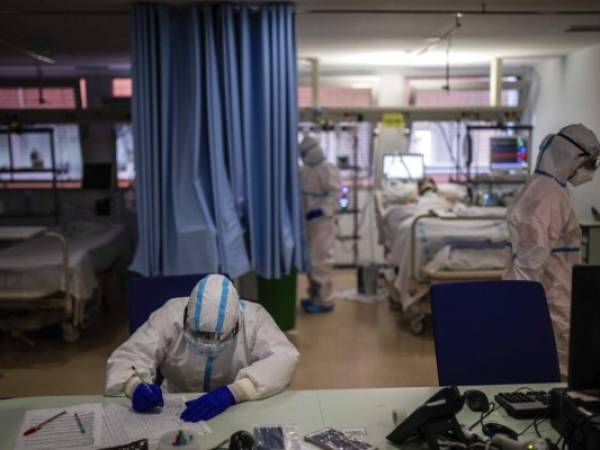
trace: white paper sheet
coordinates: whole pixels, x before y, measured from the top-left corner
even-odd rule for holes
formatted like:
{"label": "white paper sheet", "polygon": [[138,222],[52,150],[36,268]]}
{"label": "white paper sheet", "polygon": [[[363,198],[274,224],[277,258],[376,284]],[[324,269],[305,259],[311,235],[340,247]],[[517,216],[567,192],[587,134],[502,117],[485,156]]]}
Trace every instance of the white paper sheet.
{"label": "white paper sheet", "polygon": [[[102,418],[103,410],[101,404],[85,404],[72,407],[27,411],[17,441],[15,450],[42,450],[65,449],[92,450],[96,448],[95,444],[102,440]],[[33,426],[38,425],[63,410],[68,412],[44,426],[39,430],[28,436],[23,436],[24,432]],[[76,411],[86,432],[82,433],[74,415]]]}
{"label": "white paper sheet", "polygon": [[102,447],[110,447],[124,444],[141,439],[147,439],[151,442],[159,440],[162,435],[170,431],[181,429],[193,431],[199,434],[207,434],[212,432],[205,422],[191,423],[182,421],[179,417],[185,408],[185,399],[181,396],[165,396],[165,405],[160,413],[136,413],[129,407],[118,405],[109,405],[104,408],[104,418]]}

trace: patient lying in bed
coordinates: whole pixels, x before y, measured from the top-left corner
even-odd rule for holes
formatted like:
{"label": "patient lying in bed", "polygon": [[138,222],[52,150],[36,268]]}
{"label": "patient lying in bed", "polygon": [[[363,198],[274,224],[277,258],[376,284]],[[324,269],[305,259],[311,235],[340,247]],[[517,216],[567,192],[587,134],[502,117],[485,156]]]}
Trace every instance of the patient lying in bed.
{"label": "patient lying in bed", "polygon": [[[428,292],[429,284],[426,279],[431,272],[442,270],[494,270],[502,268],[504,264],[504,246],[508,235],[506,227],[504,208],[493,208],[471,207],[441,194],[435,181],[430,178],[426,178],[417,184],[414,199],[411,203],[388,202],[385,220],[388,233],[388,263],[397,269],[393,285],[404,308],[407,308]],[[428,215],[432,211],[444,211],[455,217],[464,217],[483,216],[492,218],[483,220],[441,220],[437,218],[419,218],[413,242],[413,224],[418,216]],[[416,246],[414,263],[412,256],[412,245]]]}

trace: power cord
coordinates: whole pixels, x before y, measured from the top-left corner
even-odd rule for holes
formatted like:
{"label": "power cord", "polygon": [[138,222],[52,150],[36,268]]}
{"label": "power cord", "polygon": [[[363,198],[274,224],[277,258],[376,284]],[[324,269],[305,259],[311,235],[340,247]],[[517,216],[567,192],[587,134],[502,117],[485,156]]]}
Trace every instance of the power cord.
{"label": "power cord", "polygon": [[582,415],[581,413],[574,412],[565,423],[561,431],[561,435],[555,444],[557,448],[562,441],[562,450],[567,448],[572,449],[586,448],[585,445],[587,441],[589,430],[586,432],[585,427],[594,419],[600,417],[600,414],[593,414],[589,416]]}
{"label": "power cord", "polygon": [[543,438],[538,428],[540,424],[550,419],[546,418],[541,419],[541,417],[536,417],[527,427],[520,432],[519,431],[518,436],[522,436],[523,435],[533,427],[534,427],[536,434],[539,438]]}
{"label": "power cord", "polygon": [[524,390],[531,391],[529,392],[534,392],[536,391],[532,388],[528,386],[523,386],[514,391],[514,393],[518,393]]}
{"label": "power cord", "polygon": [[223,446],[229,442],[230,438],[227,438],[221,442],[214,447],[213,447],[208,450],[228,450],[227,448],[223,447]]}
{"label": "power cord", "polygon": [[487,412],[482,412],[481,415],[480,419],[471,425],[468,429],[469,431],[473,430],[476,426],[481,425],[479,424],[483,425],[485,419],[491,415],[492,413],[496,411],[497,407],[497,406],[494,402],[490,402],[490,407]]}

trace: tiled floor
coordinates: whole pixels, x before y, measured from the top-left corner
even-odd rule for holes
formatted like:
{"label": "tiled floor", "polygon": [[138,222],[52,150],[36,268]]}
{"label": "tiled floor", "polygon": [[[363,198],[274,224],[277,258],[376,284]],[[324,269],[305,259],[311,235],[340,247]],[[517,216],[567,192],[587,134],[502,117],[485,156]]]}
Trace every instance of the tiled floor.
{"label": "tiled floor", "polygon": [[[289,335],[300,351],[302,356],[292,387],[296,389],[436,385],[435,362],[431,332],[419,337],[412,336],[402,324],[399,313],[391,311],[386,302],[367,304],[338,299],[334,313],[318,316],[308,316],[299,310],[296,329]],[[33,349],[25,343],[0,335],[0,397],[40,395],[91,394],[103,393],[105,362],[112,350],[127,338],[126,307],[122,302],[111,307],[92,328],[86,331],[77,344],[66,344],[61,341],[59,330],[50,329],[33,335],[37,344]],[[335,278],[336,290],[343,291],[355,285],[354,271],[337,271]],[[305,284],[304,277],[299,277],[298,293],[302,294]]]}

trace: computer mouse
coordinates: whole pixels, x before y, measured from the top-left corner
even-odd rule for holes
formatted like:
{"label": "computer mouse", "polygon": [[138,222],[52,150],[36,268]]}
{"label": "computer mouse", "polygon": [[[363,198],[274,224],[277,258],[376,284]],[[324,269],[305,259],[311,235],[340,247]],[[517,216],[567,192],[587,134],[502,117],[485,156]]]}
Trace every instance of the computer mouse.
{"label": "computer mouse", "polygon": [[255,440],[253,436],[249,432],[241,430],[231,435],[229,442],[229,450],[255,450]]}
{"label": "computer mouse", "polygon": [[489,410],[490,404],[487,395],[483,392],[479,390],[472,389],[465,392],[463,396],[467,405],[469,409],[475,412],[485,413]]}
{"label": "computer mouse", "polygon": [[494,422],[488,422],[482,425],[482,430],[485,435],[491,438],[497,434],[502,434],[507,436],[514,440],[518,440],[518,435],[515,431],[508,427],[504,425]]}

